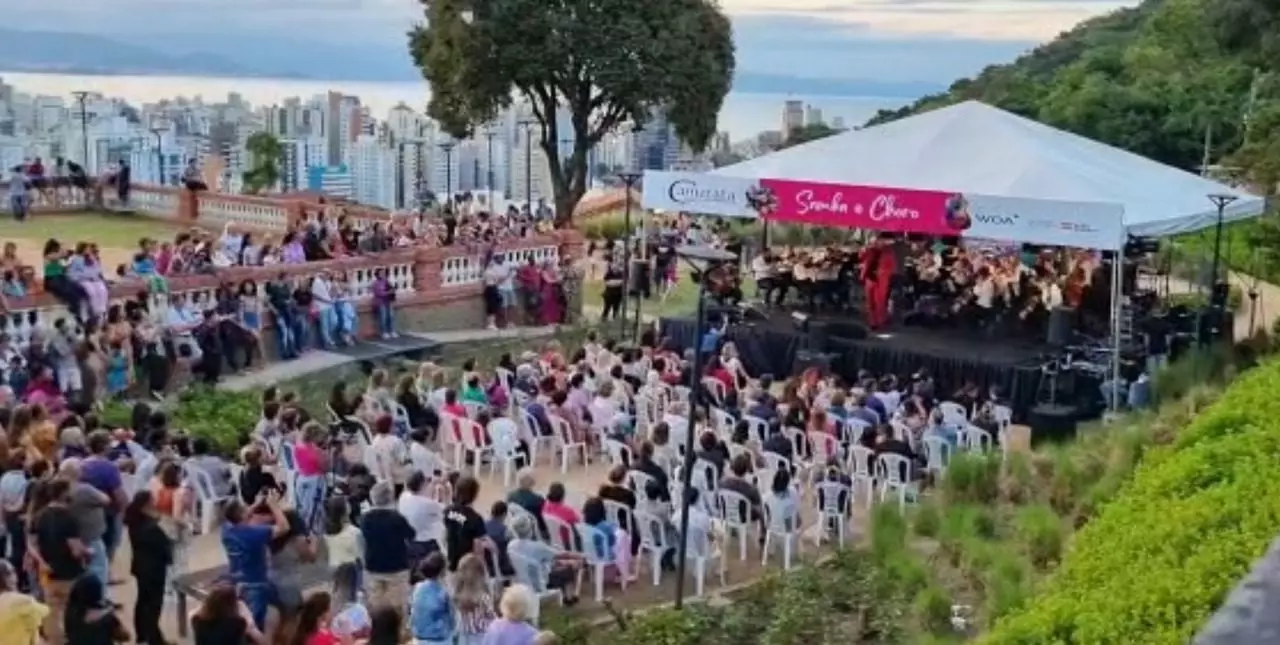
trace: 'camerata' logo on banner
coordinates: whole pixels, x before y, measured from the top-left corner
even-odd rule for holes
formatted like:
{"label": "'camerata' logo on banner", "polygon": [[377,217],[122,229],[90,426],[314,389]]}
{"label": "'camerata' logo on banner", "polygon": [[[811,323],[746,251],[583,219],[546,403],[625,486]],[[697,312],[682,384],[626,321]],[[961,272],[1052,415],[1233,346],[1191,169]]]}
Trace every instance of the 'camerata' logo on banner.
{"label": "'camerata' logo on banner", "polygon": [[715,203],[721,204],[740,205],[744,196],[738,195],[736,191],[720,187],[709,187],[699,185],[696,181],[689,179],[678,179],[669,184],[668,195],[673,202],[680,204]]}

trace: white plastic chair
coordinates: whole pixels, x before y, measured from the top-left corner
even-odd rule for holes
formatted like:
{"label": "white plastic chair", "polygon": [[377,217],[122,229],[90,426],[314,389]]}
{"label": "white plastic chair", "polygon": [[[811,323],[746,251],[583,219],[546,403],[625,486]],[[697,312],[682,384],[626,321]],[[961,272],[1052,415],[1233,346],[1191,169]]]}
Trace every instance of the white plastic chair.
{"label": "white plastic chair", "polygon": [[555,444],[554,437],[545,435],[540,432],[540,428],[535,416],[525,408],[521,408],[520,418],[529,444],[531,462],[535,467],[538,462],[538,457],[543,447],[554,450]]}
{"label": "white plastic chair", "polygon": [[494,457],[494,444],[482,445],[476,442],[477,432],[487,436],[487,429],[472,419],[461,420],[461,432],[463,459],[457,466],[459,470],[463,469],[466,463],[466,456],[471,458],[473,471],[478,475],[481,471],[485,457]]}
{"label": "white plastic chair", "polygon": [[852,417],[847,417],[840,422],[839,426],[841,438],[840,439],[841,443],[845,445],[853,445],[858,443],[864,432],[872,426],[863,419]]}
{"label": "white plastic chair", "polygon": [[704,494],[699,497],[708,501],[707,507],[710,508],[709,503],[713,494],[718,488],[719,481],[715,465],[709,461],[700,458],[694,460],[691,484]]}
{"label": "white plastic chair", "polygon": [[831,527],[835,529],[839,546],[844,546],[850,515],[849,511],[853,502],[853,489],[839,481],[821,481],[816,484],[815,502],[817,506],[819,522],[819,530],[815,532],[815,543],[820,546],[822,538]]}
{"label": "white plastic chair", "polygon": [[503,467],[503,487],[509,487],[515,470],[526,465],[526,456],[518,450],[519,446],[518,437],[514,436],[509,432],[504,432],[500,430],[501,425],[495,427],[496,418],[486,430],[492,443],[489,447],[492,457],[490,464],[490,473],[495,474],[499,464]]}
{"label": "white plastic chair", "polygon": [[712,425],[718,435],[727,440],[732,434],[736,423],[734,417],[726,411],[716,407],[711,407],[710,412]]}
{"label": "white plastic chair", "polygon": [[876,463],[876,476],[880,486],[880,501],[884,502],[888,495],[893,494],[898,498],[900,510],[904,510],[909,498],[914,500],[915,492],[914,485],[911,481],[911,463],[907,458],[897,454],[889,453],[883,453],[878,456]]}
{"label": "white plastic chair", "polygon": [[762,565],[767,565],[768,556],[775,539],[780,541],[783,552],[784,564],[784,569],[789,570],[792,565],[793,548],[798,556],[800,549],[800,520],[798,513],[792,517],[785,516],[779,506],[779,499],[772,495],[766,495],[763,501],[763,509],[765,524],[765,536],[762,548]]}
{"label": "white plastic chair", "polygon": [[553,431],[553,439],[556,449],[560,451],[561,457],[561,472],[567,474],[571,452],[580,452],[584,466],[589,464],[588,448],[586,443],[573,440],[571,427],[568,421],[552,414],[549,418]]}
{"label": "white plastic chair", "polygon": [[656,480],[653,477],[641,471],[635,470],[628,470],[626,477],[626,486],[636,495],[637,501],[654,501],[649,498],[647,491],[648,484]]}
{"label": "white plastic chair", "polygon": [[664,555],[671,547],[667,542],[666,524],[664,520],[654,515],[637,511],[634,516],[638,527],[640,544],[638,555],[649,554],[650,568],[654,586],[660,585],[662,569],[661,562]]}
{"label": "white plastic chair", "polygon": [[727,396],[727,389],[722,381],[713,377],[704,377],[700,380],[703,386],[711,396],[714,407],[722,407]]}
{"label": "white plastic chair", "polygon": [[736,534],[738,538],[740,560],[745,561],[747,557],[747,544],[750,533],[758,530],[758,522],[752,521],[751,514],[752,505],[749,499],[740,493],[728,489],[722,488],[716,492],[716,515],[723,522],[726,529],[726,534],[730,539]]}
{"label": "white plastic chair", "polygon": [[767,438],[769,429],[769,423],[764,419],[749,415],[745,415],[741,418],[748,424],[748,436],[750,441],[755,441],[762,445]]}
{"label": "white plastic chair", "polygon": [[611,465],[628,467],[635,462],[634,454],[630,447],[623,442],[615,439],[605,439],[604,444],[605,450],[610,460]]}
{"label": "white plastic chair", "polygon": [[960,435],[962,439],[962,444],[967,451],[979,453],[989,451],[993,446],[993,440],[991,434],[982,428],[973,425],[969,425],[962,429]]}
{"label": "white plastic chair", "polygon": [[216,494],[211,476],[206,472],[198,468],[184,466],[185,474],[196,494],[198,505],[199,523],[200,533],[206,533],[217,523],[219,505],[233,497],[230,495],[220,496]]}
{"label": "white plastic chair", "polygon": [[543,519],[548,530],[549,544],[558,550],[568,553],[575,553],[579,551],[575,546],[573,537],[575,533],[574,528],[569,524],[555,517],[543,513]]}
{"label": "white plastic chair", "polygon": [[926,471],[940,476],[944,474],[952,456],[953,446],[944,438],[936,434],[927,434],[923,437],[924,455],[926,459]]}
{"label": "white plastic chair", "polygon": [[[613,560],[608,557],[608,553],[599,549],[594,536],[601,534],[601,530],[584,523],[579,523],[574,526],[576,534],[582,545],[582,552],[586,569],[590,570],[593,584],[595,602],[602,602],[604,595],[604,582],[607,569],[615,564]],[[623,589],[625,590],[628,578],[627,572],[619,572],[618,578]]]}
{"label": "white plastic chair", "polygon": [[474,420],[478,417],[480,413],[486,411],[488,406],[479,402],[469,401],[463,401],[462,406],[466,411],[467,417]]}
{"label": "white plastic chair", "polygon": [[864,446],[855,444],[851,446],[849,451],[847,471],[851,473],[853,485],[853,492],[856,496],[859,487],[865,489],[867,493],[866,498],[866,505],[869,509],[874,500],[876,484],[872,465],[875,458],[874,451]]}
{"label": "white plastic chair", "polygon": [[[632,534],[633,528],[630,520],[634,512],[631,508],[624,504],[610,499],[602,499],[606,514],[606,518],[620,528]],[[631,539],[637,539],[633,535]]]}
{"label": "white plastic chair", "polygon": [[561,591],[548,588],[550,568],[536,561],[525,557],[517,552],[509,550],[508,555],[514,570],[514,578],[517,583],[525,585],[537,595],[538,600],[534,607],[534,615],[530,617],[531,623],[537,626],[541,600],[549,596],[556,598],[558,603],[563,605],[564,597]]}
{"label": "white plastic chair", "polygon": [[537,528],[539,525],[535,516],[521,505],[514,503],[507,504],[508,511],[508,515],[506,523],[508,527],[514,526],[519,521],[521,517],[526,517],[534,528],[535,540],[542,541],[541,531]]}
{"label": "white plastic chair", "polygon": [[964,407],[957,403],[950,401],[943,401],[938,406],[942,413],[943,422],[950,425],[957,425],[962,427],[968,424],[968,415]]}
{"label": "white plastic chair", "polygon": [[692,566],[695,584],[694,591],[694,596],[702,596],[704,592],[705,582],[708,567],[715,563],[721,586],[725,586],[726,562],[722,552],[715,548],[709,531],[702,527],[689,524],[686,538],[686,558]]}

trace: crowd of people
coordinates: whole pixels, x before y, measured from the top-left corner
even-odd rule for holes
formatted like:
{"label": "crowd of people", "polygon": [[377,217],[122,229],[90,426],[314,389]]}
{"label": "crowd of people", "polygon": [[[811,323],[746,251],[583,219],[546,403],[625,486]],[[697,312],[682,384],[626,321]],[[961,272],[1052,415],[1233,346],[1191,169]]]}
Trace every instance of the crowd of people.
{"label": "crowd of people", "polygon": [[[269,643],[280,636],[300,645],[364,642],[380,645],[407,635],[422,643],[530,644],[555,641],[535,628],[540,593],[557,590],[566,604],[577,603],[582,576],[591,573],[599,600],[604,585],[633,581],[647,561],[654,577],[675,567],[685,506],[690,552],[709,558],[752,531],[764,542],[800,533],[807,492],[817,493],[817,539],[826,539],[853,510],[858,483],[921,482],[942,463],[934,453],[994,447],[1009,419],[999,392],[965,384],[947,401],[939,401],[932,377],[861,374],[853,384],[811,370],[780,382],[749,373],[730,342],[707,345],[703,373],[693,375],[691,357],[649,331],[634,348],[592,337],[569,353],[552,340],[540,351],[504,356],[487,372],[468,361],[459,375],[429,363],[397,380],[377,369],[356,397],[345,383],[335,384],[323,417],[301,407],[296,392],[263,391],[261,419],[235,457],[213,454],[208,443],[171,428],[164,413],[138,403],[129,428],[105,428],[84,398],[54,396],[0,401],[1,501],[10,567],[0,569],[0,610],[30,643],[39,629],[48,643],[170,642],[159,626],[167,588],[184,569],[193,530],[217,524],[228,565],[189,620],[198,645],[229,642]],[[539,488],[537,464],[548,450],[563,470],[599,454],[613,463],[597,490],[572,490],[559,480]],[[129,569],[139,588],[131,622],[111,609],[112,560],[125,536],[133,547]],[[479,508],[482,466],[516,465],[514,484],[486,509]],[[686,396],[695,387],[701,402],[690,414]],[[679,485],[684,468],[692,468],[690,491]],[[221,499],[216,517],[204,507]],[[322,577],[307,573],[319,562]],[[691,433],[695,451],[684,454]]]}

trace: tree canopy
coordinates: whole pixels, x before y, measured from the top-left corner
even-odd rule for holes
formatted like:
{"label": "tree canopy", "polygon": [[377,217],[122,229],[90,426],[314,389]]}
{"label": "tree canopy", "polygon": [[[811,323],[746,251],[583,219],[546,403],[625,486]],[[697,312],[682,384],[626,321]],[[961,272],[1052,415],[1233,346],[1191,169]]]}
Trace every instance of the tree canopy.
{"label": "tree canopy", "polygon": [[1238,168],[1242,179],[1269,193],[1274,192],[1280,167],[1280,0],[1147,0],[1135,8],[1119,10],[1085,22],[1009,64],[988,67],[974,78],[957,80],[946,92],[922,99],[900,110],[879,112],[868,124],[875,124],[972,98],[1184,169],[1197,170],[1203,162],[1206,131],[1210,132],[1210,163]]}
{"label": "tree canopy", "polygon": [[283,151],[279,140],[268,132],[256,132],[249,137],[246,142],[246,149],[250,158],[249,168],[242,173],[243,191],[248,194],[256,194],[276,186],[280,178],[280,163]]}
{"label": "tree canopy", "polygon": [[802,126],[793,128],[787,133],[787,136],[781,147],[784,148],[795,146],[843,132],[824,123],[809,123]]}
{"label": "tree canopy", "polygon": [[[664,110],[678,137],[696,151],[704,150],[716,132],[717,118],[732,82],[736,58],[730,22],[713,0],[422,0],[425,21],[409,33],[409,49],[431,90],[428,112],[448,134],[462,139],[493,119],[517,97],[527,102],[536,121],[540,148],[546,153],[554,193],[558,224],[567,223],[588,186],[588,152],[608,133],[627,123],[644,126],[655,110]],[[566,124],[572,131],[573,153],[563,160],[558,147]],[[567,112],[567,124],[556,116]]]}

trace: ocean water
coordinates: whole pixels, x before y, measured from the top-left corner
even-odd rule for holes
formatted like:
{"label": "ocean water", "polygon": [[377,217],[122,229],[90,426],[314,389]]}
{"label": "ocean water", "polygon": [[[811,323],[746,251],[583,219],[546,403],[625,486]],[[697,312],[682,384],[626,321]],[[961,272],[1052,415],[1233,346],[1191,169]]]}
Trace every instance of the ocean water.
{"label": "ocean water", "polygon": [[[184,96],[190,98],[198,96],[209,102],[223,102],[229,93],[236,92],[253,105],[268,105],[296,95],[305,99],[332,90],[359,97],[362,103],[370,107],[375,117],[384,118],[392,107],[403,102],[420,111],[424,110],[429,95],[426,82],[382,83],[284,79],[161,76],[128,76],[37,74],[0,71],[0,79],[24,93],[69,97],[73,91],[84,90],[124,99],[133,104],[149,103]],[[879,109],[898,107],[908,101],[900,98],[812,96],[735,92],[730,94],[720,116],[718,130],[729,132],[734,141],[751,137],[760,131],[782,129],[783,104],[787,100],[801,100],[821,110],[824,120],[830,123],[836,117],[842,118],[847,126],[860,125]]]}

